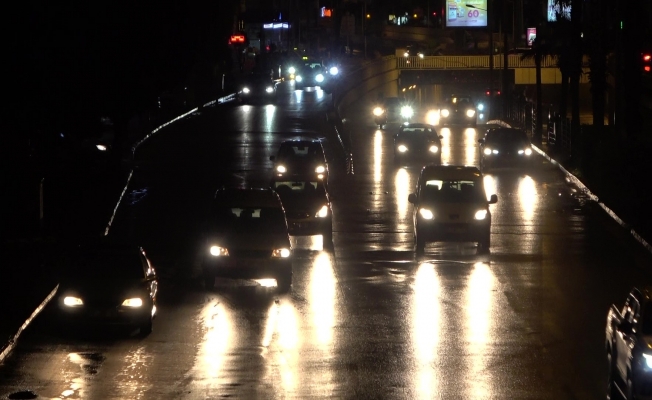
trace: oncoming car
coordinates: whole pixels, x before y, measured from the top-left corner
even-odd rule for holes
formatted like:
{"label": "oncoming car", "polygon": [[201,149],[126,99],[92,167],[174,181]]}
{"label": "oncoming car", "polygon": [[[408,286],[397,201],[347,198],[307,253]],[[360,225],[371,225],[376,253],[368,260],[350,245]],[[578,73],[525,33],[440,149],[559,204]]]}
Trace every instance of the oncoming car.
{"label": "oncoming car", "polygon": [[470,96],[463,96],[453,95],[447,99],[439,106],[439,124],[443,125],[450,124],[462,124],[476,126],[477,124],[478,111],[474,102]]}
{"label": "oncoming car", "polygon": [[404,121],[410,121],[414,114],[414,109],[406,100],[398,97],[387,97],[373,107],[372,112],[374,119],[374,124],[378,126],[379,129],[383,129],[386,124]]}
{"label": "oncoming car", "polygon": [[276,279],[278,289],[288,290],[292,283],[292,270],[293,252],[288,233],[286,216],[279,196],[271,188],[255,189],[233,188],[224,188],[216,192],[211,214],[207,222],[202,249],[202,271],[204,283],[207,288],[214,287],[216,277],[236,279]]}
{"label": "oncoming car", "polygon": [[506,166],[516,166],[525,167],[529,166],[532,160],[532,146],[526,132],[521,129],[500,127],[487,130],[484,136],[478,140],[480,153],[480,165],[483,173],[493,167]]}
{"label": "oncoming car", "polygon": [[441,164],[441,140],[444,136],[438,135],[434,127],[430,125],[417,123],[403,124],[394,138],[394,159],[397,164],[407,164],[415,162]]}
{"label": "oncoming car", "polygon": [[324,150],[321,141],[316,139],[295,139],[282,142],[276,156],[270,156],[270,160],[274,162],[274,179],[296,175],[309,176],[326,184],[328,183],[329,172]]}
{"label": "oncoming car", "polygon": [[273,187],[280,197],[286,213],[289,234],[293,236],[316,235],[322,235],[324,249],[332,248],[332,211],[330,198],[322,181],[310,177],[294,176],[274,180]]}
{"label": "oncoming car", "polygon": [[272,78],[270,73],[251,73],[243,78],[239,88],[238,97],[239,100],[244,103],[260,102],[265,103],[271,103],[275,102],[277,93],[277,87],[276,83]]}
{"label": "oncoming car", "polygon": [[155,270],[142,247],[122,243],[100,242],[78,246],[64,258],[64,263],[60,272],[57,294],[57,303],[63,322],[77,324],[82,327],[97,326],[107,326],[137,328],[142,337],[152,333],[153,321],[157,314],[158,277]]}
{"label": "oncoming car", "polygon": [[411,193],[408,197],[408,201],[413,204],[414,240],[417,254],[423,253],[427,242],[477,242],[480,250],[488,251],[490,244],[491,215],[488,205],[497,203],[497,196],[493,193],[488,201],[485,192],[482,173],[477,167],[469,166],[442,165],[438,166],[425,166],[420,173],[415,193]]}
{"label": "oncoming car", "polygon": [[305,87],[320,87],[324,89],[327,82],[327,72],[321,62],[314,61],[307,62],[295,72],[295,89],[301,89]]}

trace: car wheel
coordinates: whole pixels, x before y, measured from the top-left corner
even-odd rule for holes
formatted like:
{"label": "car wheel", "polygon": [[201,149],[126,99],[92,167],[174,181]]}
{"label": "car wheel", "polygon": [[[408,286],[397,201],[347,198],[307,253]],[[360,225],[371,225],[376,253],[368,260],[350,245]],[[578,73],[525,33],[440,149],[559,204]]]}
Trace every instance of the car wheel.
{"label": "car wheel", "polygon": [[276,277],[277,285],[277,289],[282,292],[286,292],[290,290],[292,283],[292,273],[288,273],[290,274],[281,275]]}
{"label": "car wheel", "polygon": [[139,336],[141,337],[145,337],[151,334],[151,333],[153,329],[153,319],[151,316],[139,326]]}
{"label": "car wheel", "polygon": [[420,255],[424,253],[425,249],[425,244],[426,244],[424,240],[419,239],[418,235],[416,238],[416,251],[417,255]]}
{"label": "car wheel", "polygon": [[323,243],[323,249],[326,250],[332,250],[334,246],[333,242],[332,233],[332,229],[328,229],[330,230],[325,231],[322,233]]}
{"label": "car wheel", "polygon": [[489,252],[490,244],[490,233],[486,234],[484,238],[478,242],[478,244],[479,250],[480,250],[485,253]]}

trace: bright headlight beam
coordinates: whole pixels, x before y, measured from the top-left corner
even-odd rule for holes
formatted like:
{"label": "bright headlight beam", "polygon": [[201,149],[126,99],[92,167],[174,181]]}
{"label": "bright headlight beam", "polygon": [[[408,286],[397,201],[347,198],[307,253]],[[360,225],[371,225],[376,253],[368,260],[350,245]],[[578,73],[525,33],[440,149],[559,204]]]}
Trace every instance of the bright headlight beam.
{"label": "bright headlight beam", "polygon": [[316,173],[324,173],[325,171],[325,167],[321,165],[319,166],[317,166],[315,170]]}
{"label": "bright headlight beam", "polygon": [[80,298],[72,296],[66,296],[63,300],[64,305],[71,307],[84,305],[83,304],[83,302]]}
{"label": "bright headlight beam", "polygon": [[333,66],[334,67],[331,67],[329,71],[331,75],[337,75],[339,73],[339,69],[337,67]]}
{"label": "bright headlight beam", "polygon": [[290,255],[290,250],[286,248],[279,248],[281,249],[277,249],[273,250],[272,257],[285,258],[289,257]]}
{"label": "bright headlight beam", "polygon": [[442,109],[440,113],[442,117],[448,117],[450,113],[448,109]]}
{"label": "bright headlight beam", "polygon": [[315,80],[318,82],[323,82],[324,80],[324,75],[320,73],[321,74],[316,75]]}
{"label": "bright headlight beam", "polygon": [[250,89],[246,87],[242,89],[242,92],[246,94],[250,93]]}
{"label": "bright headlight beam", "polygon": [[287,172],[287,170],[285,166],[281,165],[278,165],[276,169],[278,173],[283,173]]}
{"label": "bright headlight beam", "polygon": [[434,219],[434,215],[432,211],[424,208],[420,208],[422,209],[419,209],[419,214],[425,219],[430,220]]}
{"label": "bright headlight beam", "polygon": [[439,149],[438,146],[434,145],[432,145],[429,147],[429,151],[433,153],[437,153]]}
{"label": "bright headlight beam", "polygon": [[383,114],[384,112],[384,110],[380,107],[376,107],[373,109],[373,113],[375,116],[379,116]]}
{"label": "bright headlight beam", "polygon": [[647,368],[652,368],[652,354],[646,354],[644,353],[642,354],[645,361],[645,364]]}
{"label": "bright headlight beam", "polygon": [[133,308],[137,308],[142,306],[144,301],[140,298],[130,298],[123,301],[122,306]]}
{"label": "bright headlight beam", "polygon": [[487,210],[485,209],[476,211],[474,216],[475,220],[483,220],[486,218],[487,214]]}
{"label": "bright headlight beam", "polygon": [[467,117],[473,117],[475,114],[475,110],[471,109],[468,109],[466,112]]}
{"label": "bright headlight beam", "polygon": [[402,144],[398,146],[398,151],[402,153],[407,152],[405,151],[409,151],[408,150],[407,146],[406,146]]}
{"label": "bright headlight beam", "polygon": [[316,214],[315,216],[318,218],[326,218],[328,215],[328,207],[325,205],[323,205]]}
{"label": "bright headlight beam", "polygon": [[211,255],[216,257],[223,256],[228,256],[229,254],[228,249],[218,246],[214,245],[210,247],[209,251]]}

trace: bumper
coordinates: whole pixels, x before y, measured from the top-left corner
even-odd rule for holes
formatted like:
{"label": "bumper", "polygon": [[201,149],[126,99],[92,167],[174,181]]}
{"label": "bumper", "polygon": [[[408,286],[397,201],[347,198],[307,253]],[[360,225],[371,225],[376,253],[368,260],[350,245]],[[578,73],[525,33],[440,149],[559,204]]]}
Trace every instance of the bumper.
{"label": "bumper", "polygon": [[60,308],[61,322],[67,324],[89,326],[106,326],[127,327],[140,326],[152,317],[152,307],[148,306],[137,310],[127,309],[120,307],[89,307],[69,309],[70,308]]}
{"label": "bumper", "polygon": [[486,156],[483,156],[482,163],[486,166],[492,166],[496,167],[501,166],[525,166],[529,164],[533,156],[517,155]]}
{"label": "bumper", "polygon": [[243,257],[216,257],[206,260],[203,265],[203,271],[205,276],[210,276],[237,279],[255,279],[276,278],[292,274],[292,257],[284,258],[265,258]]}
{"label": "bumper", "polygon": [[468,224],[464,223],[455,224],[447,223],[436,223],[419,223],[416,231],[419,239],[428,242],[440,241],[447,242],[478,242],[484,240],[490,233],[490,222],[476,223],[472,223]]}
{"label": "bumper", "polygon": [[477,120],[476,116],[470,117],[465,116],[467,115],[450,115],[447,117],[440,116],[440,124],[472,124],[470,125],[476,124]]}

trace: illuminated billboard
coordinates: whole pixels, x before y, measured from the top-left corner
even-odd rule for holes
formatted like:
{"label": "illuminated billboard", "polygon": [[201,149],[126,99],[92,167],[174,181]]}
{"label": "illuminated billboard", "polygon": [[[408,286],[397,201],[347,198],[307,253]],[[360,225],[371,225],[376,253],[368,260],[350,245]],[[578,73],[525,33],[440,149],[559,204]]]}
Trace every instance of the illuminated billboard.
{"label": "illuminated billboard", "polygon": [[558,0],[548,0],[548,4],[547,19],[548,22],[553,22],[557,20],[557,15],[559,15],[563,18],[567,20],[571,20],[571,7],[570,3],[562,5]]}
{"label": "illuminated billboard", "polygon": [[487,27],[487,12],[488,0],[447,0],[445,4],[446,26],[449,27]]}

